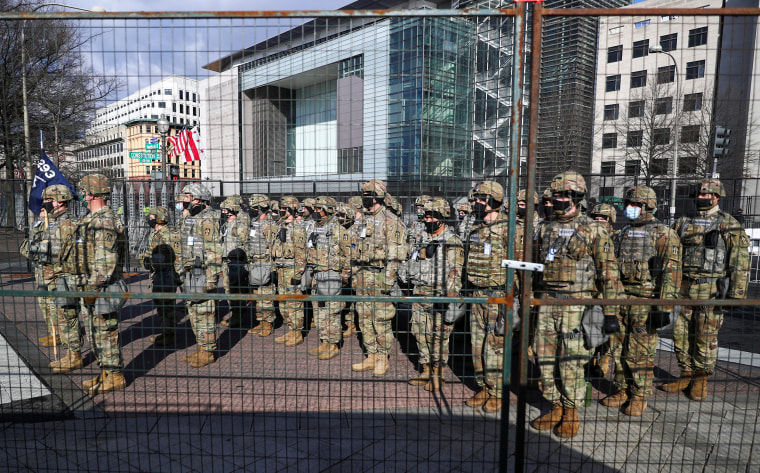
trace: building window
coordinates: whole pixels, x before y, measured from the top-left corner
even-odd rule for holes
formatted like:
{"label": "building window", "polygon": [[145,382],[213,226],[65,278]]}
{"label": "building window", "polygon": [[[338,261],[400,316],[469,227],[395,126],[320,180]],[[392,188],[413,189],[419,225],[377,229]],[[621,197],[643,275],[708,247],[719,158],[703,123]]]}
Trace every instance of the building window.
{"label": "building window", "polygon": [[641,100],[639,101],[633,101],[629,102],[628,113],[628,118],[640,118],[644,116],[645,106],[645,101]]}
{"label": "building window", "polygon": [[668,174],[669,166],[669,159],[665,158],[657,158],[651,160],[649,168],[649,175],[661,175]]}
{"label": "building window", "polygon": [[616,75],[606,77],[606,87],[605,91],[608,92],[615,91],[619,91],[621,87],[621,75]]}
{"label": "building window", "polygon": [[659,67],[658,72],[657,80],[658,84],[672,83],[675,79],[675,65],[667,65],[669,66]]}
{"label": "building window", "polygon": [[702,93],[696,93],[694,94],[685,94],[683,102],[683,110],[686,112],[702,110]]}
{"label": "building window", "polygon": [[660,45],[664,52],[668,52],[673,51],[677,49],[677,38],[678,34],[676,33],[669,34],[660,36]]}
{"label": "building window", "polygon": [[166,102],[158,102],[158,107],[161,108],[166,108]]}
{"label": "building window", "polygon": [[340,61],[339,66],[339,78],[342,78],[352,76],[357,76],[363,79],[363,55],[358,55],[347,59]]}
{"label": "building window", "polygon": [[195,104],[196,100],[196,93],[192,93],[192,102],[194,102]]}
{"label": "building window", "polygon": [[603,133],[602,148],[607,149],[617,148],[617,133]]}
{"label": "building window", "polygon": [[363,146],[357,147],[338,149],[338,173],[353,173],[362,172],[363,166]]}
{"label": "building window", "polygon": [[627,160],[625,163],[625,168],[624,172],[626,176],[635,176],[640,174],[640,160]]}
{"label": "building window", "polygon": [[176,114],[177,109],[176,105],[177,105],[176,103],[172,103],[172,112],[175,112]]}
{"label": "building window", "polygon": [[179,104],[179,113],[184,113],[184,108],[183,104]]}
{"label": "building window", "polygon": [[609,105],[605,105],[604,110],[604,120],[617,120],[619,116],[619,104],[611,104]]}
{"label": "building window", "polygon": [[656,99],[655,106],[655,114],[660,115],[672,113],[672,97],[665,97]]}
{"label": "building window", "polygon": [[644,27],[650,24],[651,20],[649,19],[648,19],[638,22],[635,23],[635,28],[639,28]]}
{"label": "building window", "polygon": [[662,145],[666,145],[670,143],[670,128],[658,128],[653,131],[652,137],[652,141],[654,146]]}
{"label": "building window", "polygon": [[180,89],[179,92],[179,99],[181,100],[185,99],[183,97],[183,90]]}
{"label": "building window", "polygon": [[622,61],[623,48],[621,44],[616,46],[608,47],[608,63],[612,63]]}
{"label": "building window", "polygon": [[623,26],[617,26],[609,29],[610,36],[611,35],[618,34],[622,33],[623,29]]}
{"label": "building window", "polygon": [[604,175],[615,175],[616,171],[616,162],[614,161],[608,161],[606,162],[602,162],[601,165],[601,174]]}
{"label": "building window", "polygon": [[633,45],[632,57],[637,58],[647,56],[649,53],[649,39],[634,42]]}
{"label": "building window", "polygon": [[165,89],[164,91],[164,95],[172,95],[172,90],[170,89]]}
{"label": "building window", "polygon": [[643,142],[643,130],[636,130],[634,131],[628,131],[627,137],[626,146],[632,148],[641,147]]}
{"label": "building window", "polygon": [[686,79],[688,80],[700,78],[704,78],[705,68],[705,60],[699,60],[701,61],[688,62],[686,69]]}
{"label": "building window", "polygon": [[695,156],[680,156],[678,162],[678,173],[683,176],[687,175],[691,175],[695,173],[699,159]]}
{"label": "building window", "polygon": [[681,130],[680,143],[698,143],[700,135],[700,125],[687,125],[682,126]]}
{"label": "building window", "polygon": [[631,77],[630,88],[638,88],[646,86],[647,70],[632,72]]}
{"label": "building window", "polygon": [[600,192],[599,194],[600,200],[605,198],[609,198],[614,197],[615,190],[615,186],[602,186],[604,187],[600,187]]}
{"label": "building window", "polygon": [[689,31],[688,43],[688,47],[695,47],[707,44],[707,27],[699,27],[701,28],[696,28]]}

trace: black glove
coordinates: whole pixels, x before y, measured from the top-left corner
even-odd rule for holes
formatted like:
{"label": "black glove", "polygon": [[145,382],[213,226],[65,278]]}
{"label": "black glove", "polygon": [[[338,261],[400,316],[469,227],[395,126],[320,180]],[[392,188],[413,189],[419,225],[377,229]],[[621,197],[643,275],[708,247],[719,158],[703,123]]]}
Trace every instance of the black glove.
{"label": "black glove", "polygon": [[278,233],[278,239],[283,243],[285,243],[287,240],[287,231],[285,228],[281,228]]}
{"label": "black glove", "polygon": [[436,252],[439,245],[439,242],[429,242],[426,247],[426,257],[428,258],[432,258],[434,257]]}
{"label": "black glove", "polygon": [[302,279],[291,278],[290,282],[291,284],[291,286],[300,286],[302,281],[300,280]]}
{"label": "black glove", "polygon": [[660,310],[651,310],[648,317],[647,321],[647,325],[650,330],[656,330],[669,325],[671,320],[669,312]]}
{"label": "black glove", "polygon": [[604,334],[611,334],[616,333],[620,331],[620,326],[617,317],[613,315],[605,315],[602,329]]}
{"label": "black glove", "polygon": [[713,249],[717,247],[720,236],[720,232],[717,230],[711,230],[704,235],[704,247]]}
{"label": "black glove", "polygon": [[151,270],[152,268],[152,262],[151,258],[146,256],[146,257],[143,258],[143,265],[147,270]]}
{"label": "black glove", "polygon": [[649,272],[653,279],[658,279],[662,275],[663,271],[663,262],[661,258],[657,256],[654,256],[649,259],[648,264]]}

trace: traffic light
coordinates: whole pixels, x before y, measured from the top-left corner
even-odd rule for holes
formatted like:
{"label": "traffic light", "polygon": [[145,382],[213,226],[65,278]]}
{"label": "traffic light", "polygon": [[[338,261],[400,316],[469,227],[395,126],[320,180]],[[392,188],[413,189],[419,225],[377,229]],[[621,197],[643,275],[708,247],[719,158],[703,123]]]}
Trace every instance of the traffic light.
{"label": "traffic light", "polygon": [[715,130],[713,152],[713,157],[716,158],[727,156],[729,153],[729,147],[730,141],[729,137],[732,131],[722,126],[716,126]]}
{"label": "traffic light", "polygon": [[179,166],[177,165],[170,165],[169,167],[169,171],[170,179],[174,181],[175,181],[179,179]]}

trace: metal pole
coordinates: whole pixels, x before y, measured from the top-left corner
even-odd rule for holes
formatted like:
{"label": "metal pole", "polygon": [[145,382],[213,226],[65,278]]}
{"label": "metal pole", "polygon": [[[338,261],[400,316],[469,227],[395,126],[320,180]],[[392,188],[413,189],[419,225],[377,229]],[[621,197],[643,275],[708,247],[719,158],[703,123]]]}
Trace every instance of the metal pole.
{"label": "metal pole", "polygon": [[166,140],[166,132],[160,132],[161,140],[161,150],[162,156],[161,154],[162,170],[162,180],[165,181],[167,180],[167,163]]}

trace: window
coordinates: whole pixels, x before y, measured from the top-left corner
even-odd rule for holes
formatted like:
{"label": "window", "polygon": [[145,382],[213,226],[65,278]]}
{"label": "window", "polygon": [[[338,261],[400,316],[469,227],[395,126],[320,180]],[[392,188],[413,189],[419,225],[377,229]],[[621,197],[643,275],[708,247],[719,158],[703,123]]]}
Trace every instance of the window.
{"label": "window", "polygon": [[182,100],[184,99],[183,94],[183,90],[180,89],[179,92],[179,99]]}
{"label": "window", "polygon": [[338,173],[351,173],[362,172],[363,164],[363,146],[358,147],[338,149]]}
{"label": "window", "polygon": [[670,21],[678,18],[678,16],[676,15],[672,15],[668,16],[661,16],[661,21],[664,22]]}
{"label": "window", "polygon": [[166,108],[166,102],[158,102],[158,107],[161,108]]}
{"label": "window", "polygon": [[165,89],[164,91],[164,95],[172,95],[172,90],[170,89]]}
{"label": "window", "polygon": [[678,162],[678,171],[680,175],[690,175],[694,174],[697,168],[699,161],[698,156],[680,156]]}
{"label": "window", "polygon": [[184,108],[183,104],[179,104],[179,111],[180,113],[184,113]]}
{"label": "window", "polygon": [[636,130],[634,131],[629,131],[627,137],[626,146],[632,148],[641,147],[643,142],[643,130]]}
{"label": "window", "polygon": [[617,148],[617,133],[603,133],[602,148],[607,149]]}
{"label": "window", "polygon": [[624,173],[628,176],[635,176],[640,174],[640,160],[627,160],[625,163],[625,169]]}
{"label": "window", "polygon": [[[172,103],[172,112],[176,112],[177,110],[175,109],[177,109],[176,105],[177,105],[176,103]],[[174,121],[173,119],[172,121]]]}
{"label": "window", "polygon": [[622,61],[622,57],[623,49],[622,45],[613,46],[608,48],[608,63],[612,63]]}
{"label": "window", "polygon": [[638,41],[633,42],[632,58],[637,58],[647,56],[649,53],[649,39]]}
{"label": "window", "polygon": [[666,145],[670,143],[670,128],[658,128],[653,131],[652,137],[652,141],[654,146],[662,145]]}
{"label": "window", "polygon": [[649,19],[648,19],[638,22],[635,23],[635,28],[639,28],[644,27],[650,24],[651,20]]}
{"label": "window", "polygon": [[688,47],[695,47],[707,44],[707,27],[699,27],[701,28],[696,28],[689,31],[688,43]]}
{"label": "window", "polygon": [[633,101],[629,102],[628,113],[628,118],[639,118],[644,116],[645,106],[645,102],[642,100],[638,101]]}
{"label": "window", "polygon": [[192,93],[192,102],[194,102],[195,104],[196,100],[196,93]]}
{"label": "window", "polygon": [[611,104],[609,105],[605,105],[604,110],[604,120],[617,120],[619,116],[619,104]]}
{"label": "window", "polygon": [[621,86],[621,75],[616,75],[606,77],[606,86],[605,91],[608,92],[615,91],[619,91]]}
{"label": "window", "polygon": [[688,61],[686,71],[686,79],[689,80],[699,78],[703,78],[705,71],[705,63],[704,59],[699,61],[689,62]]}
{"label": "window", "polygon": [[623,29],[623,26],[617,26],[609,29],[609,33],[612,35],[614,34],[618,34],[622,33]]}
{"label": "window", "polygon": [[702,93],[696,93],[694,94],[685,94],[683,102],[683,111],[687,112],[692,111],[697,111],[702,109]]}
{"label": "window", "polygon": [[608,161],[606,162],[602,162],[601,165],[601,174],[604,175],[615,175],[616,169],[616,162],[614,161]]}
{"label": "window", "polygon": [[632,72],[631,77],[630,88],[638,88],[646,86],[647,73],[646,69],[641,71]]}
{"label": "window", "polygon": [[656,99],[655,106],[655,114],[660,115],[672,113],[672,97],[665,97]]}
{"label": "window", "polygon": [[678,33],[674,33],[672,34],[664,35],[660,36],[660,45],[664,52],[668,52],[673,51],[677,49],[677,39]]}
{"label": "window", "polygon": [[649,168],[649,175],[661,175],[668,174],[669,168],[669,159],[665,158],[656,158],[651,160]]}
{"label": "window", "polygon": [[698,143],[700,135],[700,125],[687,125],[682,126],[681,130],[680,143]]}
{"label": "window", "polygon": [[675,79],[675,65],[667,65],[669,66],[659,67],[658,72],[657,80],[658,84],[672,83]]}

